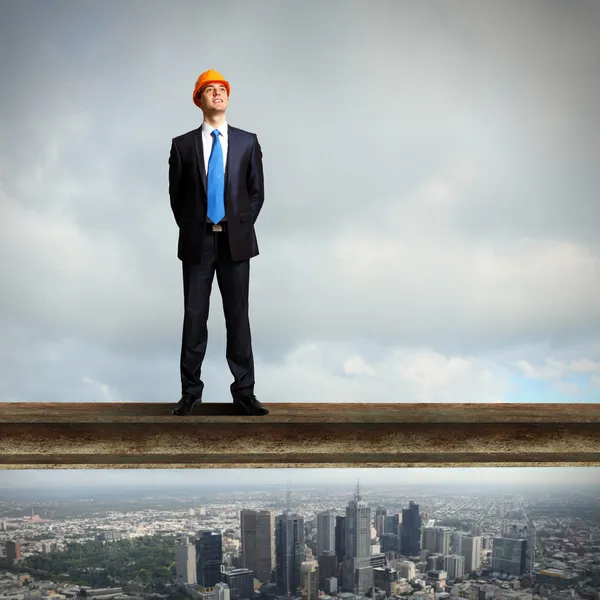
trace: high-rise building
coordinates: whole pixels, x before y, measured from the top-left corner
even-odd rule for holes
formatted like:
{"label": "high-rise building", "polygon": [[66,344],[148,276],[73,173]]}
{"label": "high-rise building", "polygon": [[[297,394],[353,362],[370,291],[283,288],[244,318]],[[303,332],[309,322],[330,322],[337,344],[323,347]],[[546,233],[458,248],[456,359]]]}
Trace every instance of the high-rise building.
{"label": "high-rise building", "polygon": [[402,519],[402,514],[396,513],[392,515],[386,515],[385,520],[385,534],[391,534],[396,536],[399,541],[400,530]]}
{"label": "high-rise building", "polygon": [[264,583],[271,581],[271,574],[275,566],[275,548],[274,539],[275,519],[273,511],[264,510],[260,511],[248,510],[242,510],[240,514],[241,530],[241,563],[243,567],[252,570],[255,578]]}
{"label": "high-rise building", "polygon": [[326,580],[330,578],[337,578],[338,572],[338,560],[336,554],[330,551],[329,553],[325,553],[318,556],[319,585],[319,589],[325,589]]}
{"label": "high-rise building", "polygon": [[448,555],[444,557],[444,563],[443,570],[447,572],[448,578],[453,579],[462,578],[464,575],[464,570],[465,558],[461,555],[454,554],[452,555]]}
{"label": "high-rise building", "polygon": [[375,513],[374,522],[374,526],[379,537],[385,533],[387,533],[386,527],[386,521],[387,511],[385,507],[381,507],[381,506],[376,509]]}
{"label": "high-rise building", "polygon": [[345,550],[343,573],[343,590],[357,594],[363,594],[369,592],[373,584],[373,570],[370,563],[371,519],[371,512],[367,503],[363,502],[358,485],[353,500],[349,501],[346,511],[346,527]]}
{"label": "high-rise building", "polygon": [[338,515],[335,521],[335,551],[338,561],[338,562],[342,562],[344,558],[345,554],[346,522],[346,517]]}
{"label": "high-rise building", "polygon": [[465,558],[465,573],[469,574],[473,571],[479,569],[481,565],[481,557],[482,541],[480,536],[465,536],[462,537],[461,548],[461,553]]}
{"label": "high-rise building", "polygon": [[194,545],[190,543],[188,536],[184,536],[175,540],[176,575],[176,584],[197,584],[197,579],[196,550]]}
{"label": "high-rise building", "polygon": [[318,588],[319,570],[317,561],[313,560],[303,562],[301,566],[301,592],[302,600],[318,600]]}
{"label": "high-rise building", "polygon": [[221,566],[223,561],[222,538],[220,531],[206,530],[198,531],[195,547],[196,549],[197,583],[204,588],[214,587],[216,583],[221,582]]}
{"label": "high-rise building", "polygon": [[527,540],[520,538],[501,538],[493,538],[492,561],[492,571],[504,574],[519,576],[523,575],[526,570]]}
{"label": "high-rise building", "polygon": [[457,554],[462,555],[462,539],[465,534],[463,532],[455,531],[452,533],[451,552]]}
{"label": "high-rise building", "polygon": [[216,584],[214,588],[215,600],[230,600],[230,590],[228,585],[222,582]]}
{"label": "high-rise building", "polygon": [[399,562],[398,569],[400,577],[407,579],[409,582],[416,578],[416,567],[414,562],[408,561]]}
{"label": "high-rise building", "polygon": [[443,555],[449,555],[451,551],[452,531],[450,528],[441,526],[426,526],[423,531],[423,548],[431,552]]}
{"label": "high-rise building", "polygon": [[21,549],[21,544],[12,540],[8,540],[5,545],[6,557],[9,561],[19,560],[22,558]]}
{"label": "high-rise building", "polygon": [[296,595],[301,585],[301,565],[305,558],[305,543],[304,520],[302,516],[293,514],[286,510],[283,514],[276,516],[275,529],[276,571],[276,583],[281,595]]}
{"label": "high-rise building", "polygon": [[317,557],[327,552],[334,551],[335,553],[335,543],[336,539],[335,535],[336,523],[336,516],[334,510],[327,510],[317,514]]}
{"label": "high-rise building", "polygon": [[437,528],[437,545],[436,552],[445,555],[449,555],[451,552],[452,528],[446,527],[441,526]]}
{"label": "high-rise building", "polygon": [[402,510],[402,520],[400,542],[400,550],[404,556],[418,556],[420,552],[421,530],[421,517],[419,513],[419,505],[412,501],[409,501],[409,508]]}
{"label": "high-rise building", "polygon": [[374,587],[385,591],[386,597],[388,597],[396,593],[398,577],[397,571],[395,569],[387,567],[376,567],[374,570]]}
{"label": "high-rise building", "polygon": [[434,553],[436,552],[437,544],[437,528],[433,527],[428,527],[426,526],[423,530],[423,541],[422,545],[424,550]]}
{"label": "high-rise building", "polygon": [[254,574],[252,570],[245,568],[234,568],[225,570],[222,574],[223,581],[228,587],[230,591],[230,599],[234,600],[250,598],[254,593]]}

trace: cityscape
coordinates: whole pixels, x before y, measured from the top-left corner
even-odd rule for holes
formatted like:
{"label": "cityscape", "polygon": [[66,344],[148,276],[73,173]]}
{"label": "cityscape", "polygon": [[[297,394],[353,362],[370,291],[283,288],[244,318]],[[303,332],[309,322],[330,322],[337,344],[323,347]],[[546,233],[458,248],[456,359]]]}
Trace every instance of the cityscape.
{"label": "cityscape", "polygon": [[346,485],[300,485],[284,480],[275,484],[204,487],[196,490],[89,488],[87,494],[37,495],[31,489],[0,494],[0,600],[66,600],[74,597],[101,600],[455,600],[600,600],[600,501],[597,488],[540,486],[520,489],[503,486],[451,487],[430,482],[423,486],[363,485],[359,478]]}

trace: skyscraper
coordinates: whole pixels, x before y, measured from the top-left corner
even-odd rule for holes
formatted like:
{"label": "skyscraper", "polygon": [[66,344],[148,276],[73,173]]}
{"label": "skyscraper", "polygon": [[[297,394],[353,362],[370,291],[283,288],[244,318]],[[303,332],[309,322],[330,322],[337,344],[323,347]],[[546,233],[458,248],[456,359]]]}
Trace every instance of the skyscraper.
{"label": "skyscraper", "polygon": [[176,574],[176,583],[181,584],[197,584],[197,571],[195,546],[189,543],[189,539],[186,535],[175,540]]}
{"label": "skyscraper", "polygon": [[386,525],[386,521],[387,511],[385,507],[380,506],[375,510],[374,525],[378,536],[380,536],[387,532],[385,525]]}
{"label": "skyscraper", "polygon": [[8,540],[5,545],[6,556],[9,562],[21,559],[22,556],[21,551],[21,544],[12,540]]}
{"label": "skyscraper", "polygon": [[373,570],[370,559],[371,523],[371,511],[366,502],[362,501],[358,484],[353,500],[350,500],[346,510],[346,524],[345,553],[343,573],[343,587],[345,591],[361,594],[369,592],[373,585]]}
{"label": "skyscraper", "polygon": [[244,568],[231,568],[224,571],[222,575],[223,580],[227,585],[229,587],[231,600],[244,599],[251,597],[254,591],[254,575],[250,569]]}
{"label": "skyscraper", "polygon": [[221,568],[223,556],[222,547],[222,537],[220,531],[204,530],[198,532],[197,536],[196,545],[197,583],[204,588],[214,587],[217,583],[222,581],[221,576]]}
{"label": "skyscraper", "polygon": [[419,513],[419,505],[410,500],[408,509],[402,509],[402,516],[401,534],[400,545],[400,551],[406,556],[418,556],[421,548],[420,540],[421,536],[421,517]]}
{"label": "skyscraper", "polygon": [[457,554],[462,555],[462,538],[465,534],[463,532],[455,531],[452,533],[451,552]]}
{"label": "skyscraper", "polygon": [[466,536],[462,536],[461,549],[459,553],[465,557],[465,573],[468,574],[475,570],[479,569],[481,565],[481,553],[482,545],[480,536]]}
{"label": "skyscraper", "polygon": [[301,586],[301,566],[305,559],[305,545],[304,520],[302,516],[293,514],[287,510],[282,514],[277,516],[275,523],[276,578],[276,583],[281,595],[295,595]]}
{"label": "skyscraper", "polygon": [[275,548],[274,539],[275,519],[272,511],[241,510],[240,514],[241,528],[241,554],[243,567],[252,570],[255,578],[265,584],[271,580],[271,573],[275,566]]}
{"label": "skyscraper", "polygon": [[301,568],[302,572],[301,591],[302,600],[318,600],[318,585],[319,573],[317,561],[311,560],[302,563]]}
{"label": "skyscraper", "polygon": [[327,510],[317,514],[317,557],[327,552],[335,551],[335,539],[336,517],[334,510]]}
{"label": "skyscraper", "polygon": [[460,578],[464,576],[464,570],[465,558],[461,555],[454,554],[450,555],[444,556],[443,561],[443,570],[447,572],[449,579],[455,579]]}
{"label": "skyscraper", "polygon": [[346,523],[346,517],[337,515],[335,522],[335,552],[339,563],[343,561],[345,555]]}
{"label": "skyscraper", "polygon": [[527,540],[522,538],[493,538],[492,561],[492,571],[512,575],[520,576],[524,574],[526,570]]}

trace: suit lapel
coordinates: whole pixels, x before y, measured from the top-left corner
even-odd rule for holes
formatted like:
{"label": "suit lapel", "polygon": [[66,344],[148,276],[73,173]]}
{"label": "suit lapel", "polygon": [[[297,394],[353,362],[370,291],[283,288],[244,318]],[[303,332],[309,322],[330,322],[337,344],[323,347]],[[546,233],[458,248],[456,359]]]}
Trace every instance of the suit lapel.
{"label": "suit lapel", "polygon": [[200,179],[204,188],[205,196],[207,192],[207,175],[205,167],[203,145],[202,134],[202,130],[200,127],[197,132],[193,135],[195,151],[197,160]]}
{"label": "suit lapel", "polygon": [[228,148],[226,160],[225,185],[225,192],[227,196],[229,190],[233,171],[238,163],[239,140],[237,134],[237,130],[229,125],[228,126]]}

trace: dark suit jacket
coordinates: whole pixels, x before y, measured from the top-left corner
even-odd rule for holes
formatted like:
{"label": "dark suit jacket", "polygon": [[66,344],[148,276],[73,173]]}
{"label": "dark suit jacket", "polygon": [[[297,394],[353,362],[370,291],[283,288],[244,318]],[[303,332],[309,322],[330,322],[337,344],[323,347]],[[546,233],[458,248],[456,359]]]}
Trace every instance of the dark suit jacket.
{"label": "dark suit jacket", "polygon": [[[220,234],[228,236],[232,259],[236,261],[247,260],[259,254],[254,225],[264,202],[264,184],[261,147],[255,134],[228,125],[228,148],[225,175],[225,212],[228,223],[228,231]],[[207,175],[205,169],[201,127],[173,138],[169,161],[169,191],[171,207],[179,229],[178,258],[183,261],[200,264],[206,228],[207,212]]]}

